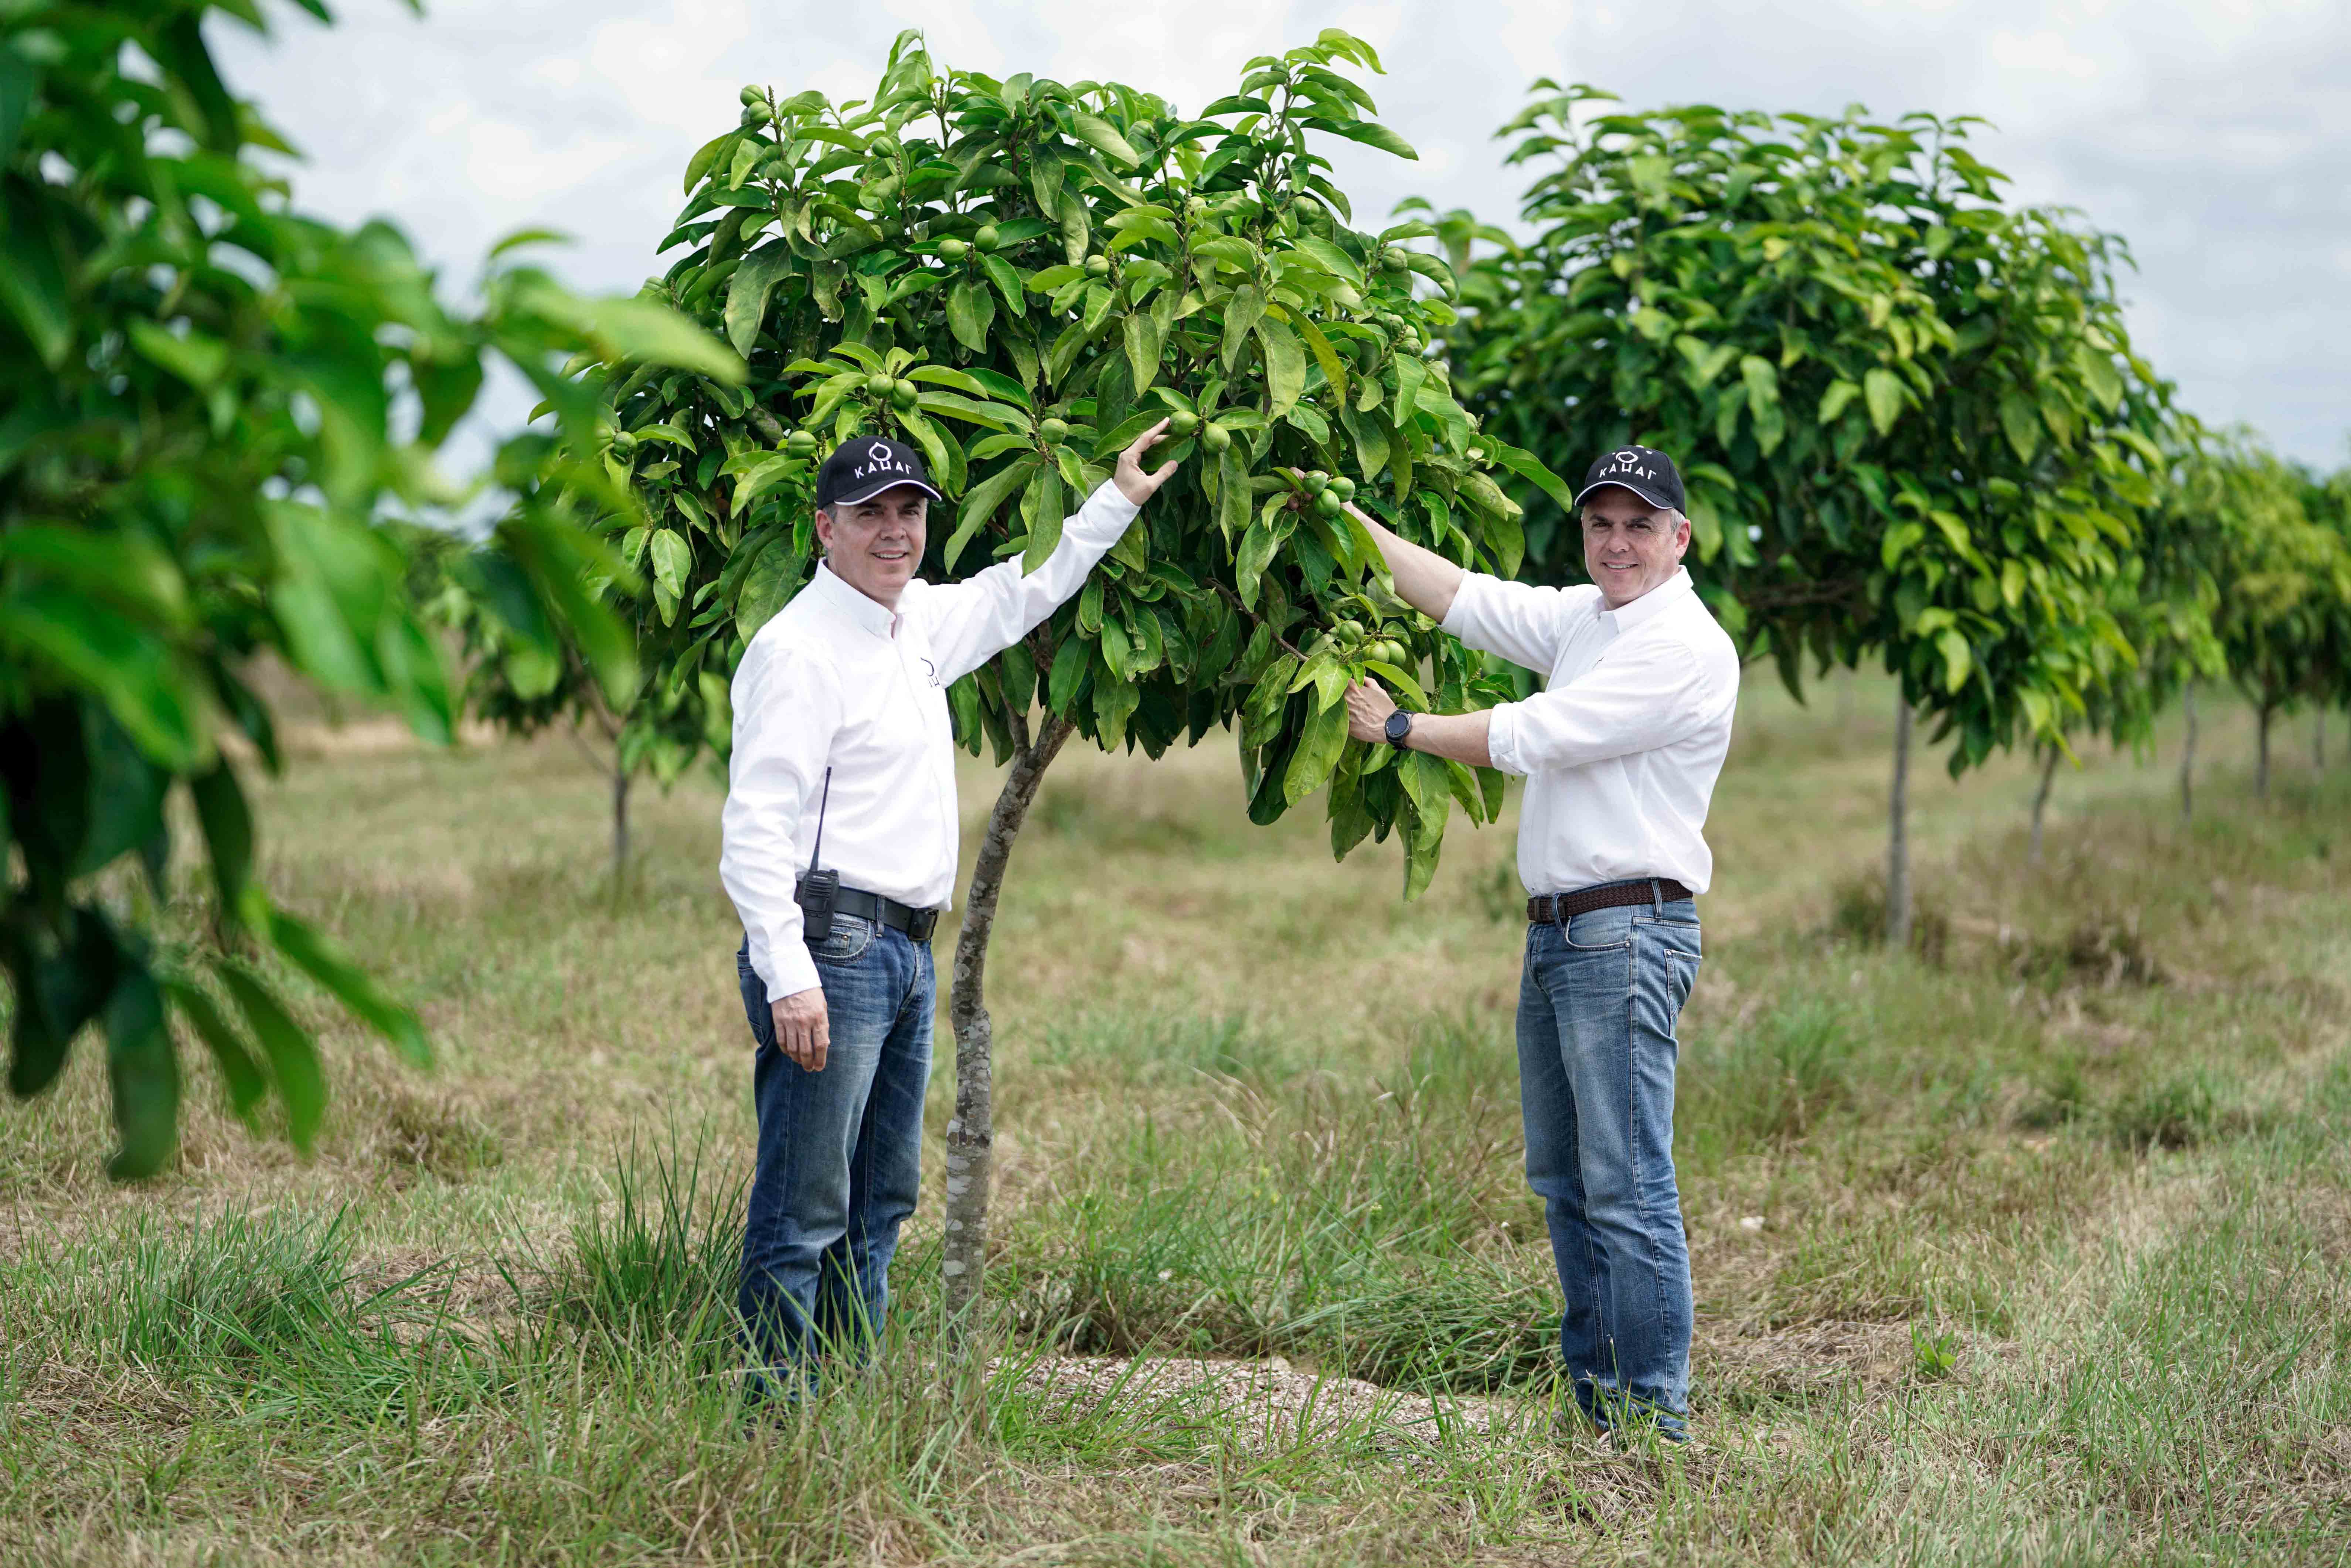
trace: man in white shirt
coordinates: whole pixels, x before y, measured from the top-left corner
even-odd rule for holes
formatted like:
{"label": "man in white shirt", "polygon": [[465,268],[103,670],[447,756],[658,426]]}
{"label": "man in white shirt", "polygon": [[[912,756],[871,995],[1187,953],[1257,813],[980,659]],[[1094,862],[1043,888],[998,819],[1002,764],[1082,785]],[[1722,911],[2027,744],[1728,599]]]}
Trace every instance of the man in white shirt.
{"label": "man in white shirt", "polygon": [[947,686],[1032,630],[1074,592],[1176,465],[1144,471],[1141,458],[1168,427],[1163,421],[1120,455],[1115,471],[1065,523],[1058,545],[1032,573],[1008,559],[956,584],[917,580],[935,489],[913,447],[868,436],[846,442],[819,471],[814,523],[825,557],[810,583],[754,635],[732,682],[733,743],[720,873],[745,929],[737,977],[754,1039],[758,1151],[749,1197],[738,1304],[753,1354],[752,1395],[795,1392],[828,1347],[859,1351],[882,1327],[888,1269],[901,1226],[916,1203],[923,1103],[930,1066],[935,997],[930,933],[951,895],[960,842]]}
{"label": "man in white shirt", "polygon": [[1561,1348],[1581,1408],[1604,1431],[1647,1423],[1670,1440],[1685,1439],[1692,1289],[1671,1154],[1677,1019],[1697,975],[1702,948],[1695,897],[1708,887],[1712,858],[1700,831],[1729,739],[1739,683],[1740,658],[1679,565],[1690,540],[1680,476],[1665,454],[1628,445],[1595,462],[1576,497],[1591,586],[1540,588],[1470,572],[1364,518],[1382,549],[1401,596],[1464,643],[1547,675],[1546,689],[1525,701],[1457,716],[1402,713],[1380,686],[1361,682],[1348,693],[1351,734],[1527,777],[1517,849],[1520,874],[1531,898],[1517,1029],[1530,1186],[1542,1199],[1565,1301]]}

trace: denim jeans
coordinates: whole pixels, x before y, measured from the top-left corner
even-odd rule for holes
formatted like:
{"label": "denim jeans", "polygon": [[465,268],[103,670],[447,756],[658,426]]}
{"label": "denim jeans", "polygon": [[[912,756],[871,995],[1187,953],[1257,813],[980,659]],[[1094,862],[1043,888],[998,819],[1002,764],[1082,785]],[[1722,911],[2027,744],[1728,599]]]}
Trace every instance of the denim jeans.
{"label": "denim jeans", "polygon": [[931,1062],[935,980],[930,946],[869,920],[837,914],[830,939],[811,946],[829,1015],[830,1045],[825,1067],[812,1072],[789,1061],[777,1044],[766,987],[741,949],[737,957],[741,994],[757,1048],[753,1075],[759,1138],[744,1241],[738,1304],[753,1362],[753,1396],[802,1388],[817,1360],[831,1350],[859,1357],[881,1330],[887,1309],[887,1269],[918,1195],[923,1109]]}
{"label": "denim jeans", "polygon": [[1672,1158],[1672,1118],[1677,1049],[1674,1026],[1700,967],[1700,931],[1694,903],[1682,899],[1610,908],[1530,927],[1517,1025],[1529,1183],[1541,1199],[1564,1299],[1561,1352],[1579,1404],[1603,1427],[1644,1415],[1672,1438],[1685,1434],[1693,1292]]}

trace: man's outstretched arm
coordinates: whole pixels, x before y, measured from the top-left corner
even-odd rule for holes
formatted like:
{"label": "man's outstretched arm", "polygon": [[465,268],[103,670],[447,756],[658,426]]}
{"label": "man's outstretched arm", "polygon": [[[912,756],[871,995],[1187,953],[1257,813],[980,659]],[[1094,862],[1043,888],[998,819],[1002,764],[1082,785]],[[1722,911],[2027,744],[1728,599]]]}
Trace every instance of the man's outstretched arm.
{"label": "man's outstretched arm", "polygon": [[1397,594],[1421,613],[1440,622],[1445,619],[1467,575],[1465,569],[1426,548],[1405,539],[1371,515],[1349,504],[1348,511],[1366,528],[1380,549],[1395,585]]}
{"label": "man's outstretched arm", "polygon": [[1140,508],[1177,469],[1173,461],[1153,471],[1143,467],[1143,455],[1169,428],[1165,419],[1145,432],[1120,455],[1113,479],[1101,486],[1068,520],[1057,549],[1030,573],[1019,559],[1006,560],[962,581],[931,588],[920,602],[944,684],[959,678],[1020,638],[1082,587],[1090,571],[1127,529]]}

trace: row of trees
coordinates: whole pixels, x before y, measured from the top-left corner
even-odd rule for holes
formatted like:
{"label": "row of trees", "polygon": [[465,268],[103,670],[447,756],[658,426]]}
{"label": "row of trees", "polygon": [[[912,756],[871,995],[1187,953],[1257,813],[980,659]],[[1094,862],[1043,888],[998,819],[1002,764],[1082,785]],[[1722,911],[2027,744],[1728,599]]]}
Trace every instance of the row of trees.
{"label": "row of trees", "polygon": [[[966,900],[949,1003],[958,1044],[947,1271],[965,1298],[979,1284],[992,1137],[985,960],[1010,852],[1046,770],[1071,738],[1151,753],[1229,731],[1255,821],[1322,794],[1334,852],[1395,837],[1409,897],[1427,884],[1451,811],[1490,820],[1500,778],[1346,739],[1340,691],[1369,672],[1413,707],[1459,709],[1524,693],[1527,677],[1461,650],[1399,602],[1344,498],[1466,565],[1564,580],[1581,566],[1562,470],[1632,439],[1674,451],[1688,474],[1701,586],[1728,625],[1800,693],[1810,673],[1877,659],[1901,677],[1890,918],[1906,919],[1901,789],[1914,712],[1951,739],[1955,770],[2021,744],[2060,757],[2085,733],[2133,739],[2171,697],[2228,674],[2272,716],[2346,692],[2345,493],[2195,425],[2130,344],[2115,293],[2122,246],[2061,212],[2008,206],[1959,120],[1594,111],[1599,93],[1545,86],[1514,125],[1531,241],[1426,208],[1362,229],[1325,154],[1334,139],[1412,155],[1373,115],[1373,49],[1342,32],[1245,66],[1235,92],[1190,116],[1139,88],[947,69],[905,35],[868,99],[746,87],[730,126],[689,160],[668,270],[633,300],[581,301],[540,272],[496,256],[476,312],[453,310],[391,228],[340,231],[298,216],[250,158],[275,140],[218,86],[197,30],[208,5],[180,0],[121,19],[10,20],[0,70],[10,250],[0,388],[0,668],[12,856],[4,932],[16,1003],[12,1087],[37,1092],[91,1019],[107,1031],[127,1177],[168,1154],[180,1081],[163,998],[212,1052],[241,1111],[275,1090],[307,1142],[323,1092],[314,1050],[254,965],[272,946],[423,1060],[417,1021],[251,883],[252,830],[233,758],[277,761],[266,715],[235,671],[264,649],[323,684],[392,704],[442,739],[461,700],[507,727],[589,729],[613,779],[615,866],[625,859],[629,781],[725,751],[727,681],[746,642],[813,571],[812,471],[839,440],[882,430],[918,444],[952,499],[924,568],[935,580],[1044,554],[1120,445],[1165,415],[1185,467],[1071,605],[949,694],[960,741],[1008,765]],[[514,501],[489,540],[468,546],[393,519],[461,497],[428,463],[497,353],[539,387],[553,424],[504,443],[489,476]],[[203,828],[217,894],[208,938],[158,946],[164,796],[184,784]],[[464,698],[444,672],[436,622],[464,643]],[[143,856],[152,892],[107,868]]]}

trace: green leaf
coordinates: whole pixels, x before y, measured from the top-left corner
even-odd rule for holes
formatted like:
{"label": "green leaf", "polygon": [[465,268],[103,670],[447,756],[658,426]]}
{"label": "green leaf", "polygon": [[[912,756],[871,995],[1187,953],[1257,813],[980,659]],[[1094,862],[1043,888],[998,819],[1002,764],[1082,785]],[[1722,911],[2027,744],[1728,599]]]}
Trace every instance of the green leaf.
{"label": "green leaf", "polygon": [[225,921],[237,918],[250,874],[254,848],[254,832],[250,811],[232,767],[223,758],[207,771],[189,779],[189,788],[205,839],[219,900],[220,915]]}
{"label": "green leaf", "polygon": [[[152,632],[78,594],[34,585],[0,598],[0,644],[14,643],[48,664],[56,673],[99,698],[152,759],[180,771],[197,767],[208,753],[208,740],[202,725],[203,693],[177,664],[168,645]],[[292,663],[310,674],[329,674],[319,661],[305,658],[298,643]]]}
{"label": "green leaf", "polygon": [[1938,634],[1937,643],[1945,664],[1945,685],[1948,692],[1955,694],[1965,685],[1972,667],[1971,651],[1966,637],[1955,628],[1946,628]]}
{"label": "green leaf", "polygon": [[167,979],[162,983],[166,994],[204,1040],[224,1079],[234,1113],[250,1127],[257,1125],[253,1113],[266,1096],[268,1084],[264,1070],[206,993],[189,982]]}
{"label": "green leaf", "polygon": [[1325,336],[1315,324],[1301,315],[1293,315],[1291,319],[1297,329],[1323,371],[1334,396],[1343,403],[1346,397],[1347,376],[1339,358]]}
{"label": "green leaf", "polygon": [[758,332],[774,285],[795,268],[794,256],[781,241],[767,243],[747,256],[730,279],[724,318],[727,337],[737,354],[747,355]]}
{"label": "green leaf", "polygon": [[1406,160],[1417,160],[1417,154],[1411,145],[1395,132],[1374,121],[1358,121],[1344,123],[1319,120],[1312,122],[1314,128],[1393,154]]}
{"label": "green leaf", "polygon": [[1014,268],[1002,256],[991,254],[981,257],[980,264],[991,280],[995,283],[1006,304],[1015,316],[1025,316],[1026,305],[1025,291]]}
{"label": "green leaf", "polygon": [[331,939],[298,918],[273,908],[269,916],[268,936],[277,950],[392,1044],[397,1053],[420,1071],[433,1066],[433,1053],[417,1015],[391,997]]}
{"label": "green leaf", "polygon": [[1860,396],[1862,389],[1858,384],[1842,377],[1833,381],[1822,398],[1818,408],[1817,423],[1825,425],[1834,423],[1855,398]]}
{"label": "green leaf", "polygon": [[1305,352],[1297,336],[1281,323],[1269,317],[1259,319],[1254,329],[1265,354],[1268,388],[1271,402],[1270,413],[1277,419],[1294,406],[1303,392],[1306,373]]}
{"label": "green leaf", "polygon": [[1080,111],[1072,116],[1072,128],[1078,138],[1130,169],[1138,166],[1141,161],[1139,154],[1110,123],[1094,114]]}
{"label": "green leaf", "polygon": [[530,309],[585,331],[609,361],[650,362],[694,371],[729,386],[742,385],[748,372],[739,355],[678,312],[652,301],[617,298],[582,299],[549,285],[530,290],[528,298]]}
{"label": "green leaf", "polygon": [[1264,300],[1255,285],[1245,283],[1237,287],[1225,303],[1221,358],[1226,372],[1230,373],[1248,338],[1263,314]]}
{"label": "green leaf", "polygon": [[1864,379],[1865,402],[1874,426],[1881,436],[1887,434],[1901,414],[1903,407],[1903,388],[1899,377],[1893,371],[1880,367],[1868,371]]}
{"label": "green leaf", "polygon": [[1563,480],[1532,454],[1489,436],[1486,438],[1495,452],[1495,461],[1518,476],[1534,484],[1564,512],[1573,512],[1573,492]]}
{"label": "green leaf", "polygon": [[1162,329],[1150,311],[1136,309],[1126,313],[1123,330],[1124,348],[1133,371],[1134,391],[1138,393],[1149,390],[1160,370],[1164,339]]}
{"label": "green leaf", "polygon": [[1283,779],[1282,789],[1285,804],[1291,808],[1327,780],[1337,763],[1347,741],[1347,710],[1343,701],[1320,708],[1309,717]]}
{"label": "green leaf", "polygon": [[1058,548],[1065,520],[1062,509],[1061,476],[1055,466],[1040,463],[1036,465],[1022,496],[1021,511],[1029,534],[1023,556],[1023,575],[1035,571]]}
{"label": "green leaf", "polygon": [[948,291],[946,308],[949,329],[958,342],[975,354],[986,351],[988,326],[992,324],[995,308],[993,298],[982,285],[968,277],[958,280]]}
{"label": "green leaf", "polygon": [[1089,666],[1086,643],[1077,637],[1070,636],[1062,639],[1058,648],[1049,674],[1047,698],[1048,706],[1057,714],[1069,717]]}
{"label": "green leaf", "polygon": [[692,570],[692,549],[684,538],[674,529],[664,528],[653,533],[649,543],[650,556],[656,581],[673,595],[683,596],[686,580]]}
{"label": "green leaf", "polygon": [[2021,462],[2030,463],[2038,448],[2041,437],[2041,423],[2038,406],[2033,399],[2019,391],[2010,390],[2001,394],[1999,405],[1999,416],[2002,431]]}
{"label": "green leaf", "polygon": [[221,979],[238,1006],[268,1061],[278,1092],[287,1107],[289,1136],[298,1149],[309,1154],[323,1116],[326,1091],[316,1043],[258,978],[235,961],[224,959],[215,966]]}
{"label": "green leaf", "polygon": [[207,388],[220,379],[228,362],[227,345],[204,334],[192,330],[183,335],[175,335],[152,321],[134,318],[126,325],[130,340],[142,356],[198,389]]}
{"label": "green leaf", "polygon": [[162,990],[143,965],[122,969],[104,1009],[109,1071],[120,1149],[109,1164],[109,1176],[117,1181],[137,1180],[154,1175],[169,1161],[174,1147],[181,1084],[176,1056],[164,1022]]}

